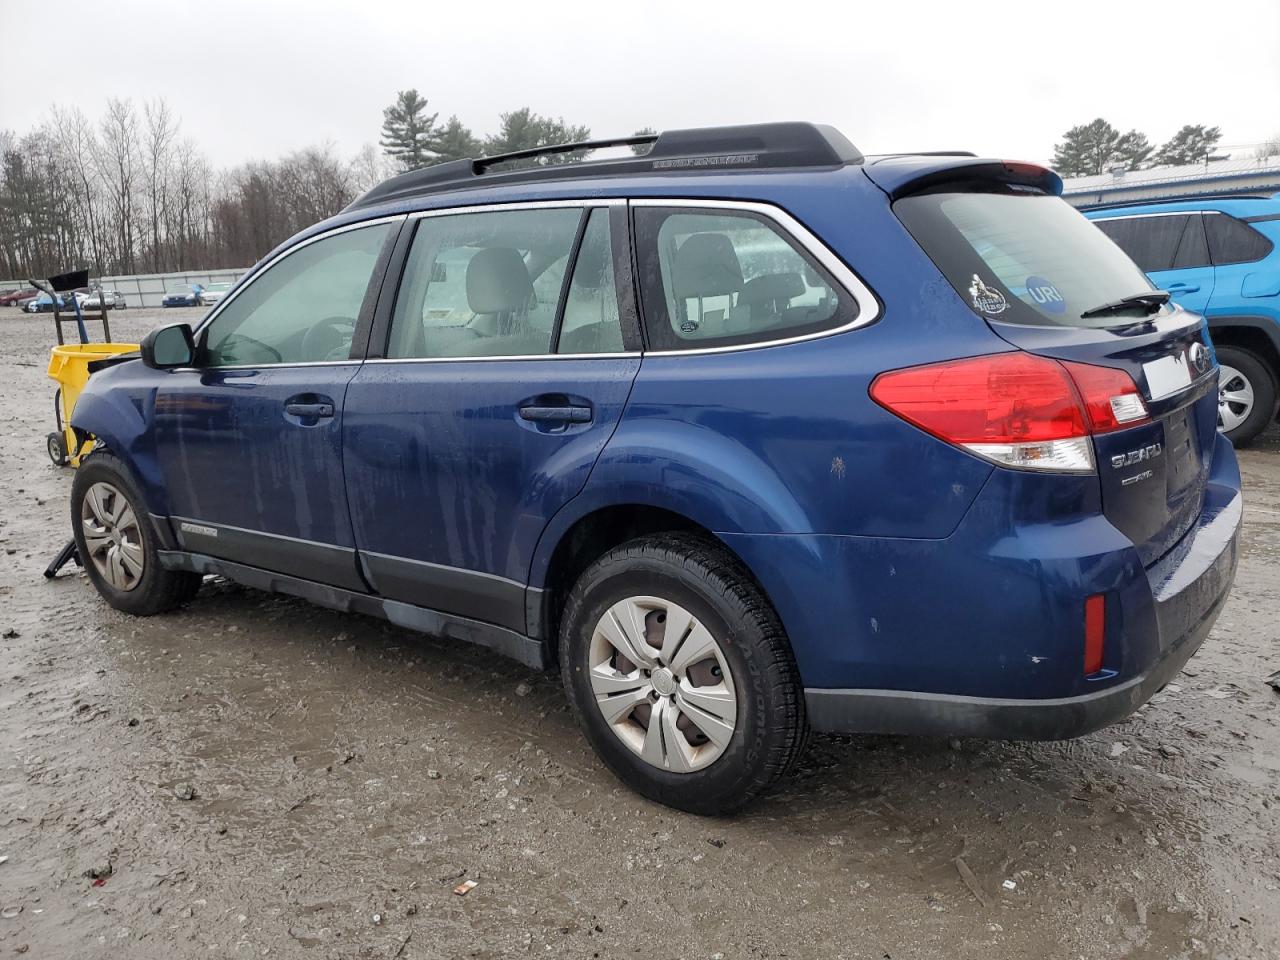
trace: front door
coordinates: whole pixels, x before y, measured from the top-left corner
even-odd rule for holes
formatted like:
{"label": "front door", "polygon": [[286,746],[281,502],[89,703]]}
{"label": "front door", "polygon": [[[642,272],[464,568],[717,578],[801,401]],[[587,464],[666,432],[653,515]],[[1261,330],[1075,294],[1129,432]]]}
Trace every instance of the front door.
{"label": "front door", "polygon": [[155,426],[158,459],[164,472],[174,530],[183,549],[352,589],[364,588],[357,570],[342,464],[342,417],[346,388],[358,369],[364,343],[351,350],[356,328],[371,316],[377,263],[399,222],[384,222],[329,234],[297,246],[263,270],[198,332],[196,368],[172,372],[157,393]]}
{"label": "front door", "polygon": [[349,385],[343,426],[345,465],[355,538],[365,570],[376,590],[387,597],[525,631],[525,587],[534,547],[552,515],[580,491],[620,417],[641,359],[629,281],[617,283],[616,265],[629,279],[624,205],[584,204],[423,217],[419,222],[403,271],[383,359],[369,359]]}

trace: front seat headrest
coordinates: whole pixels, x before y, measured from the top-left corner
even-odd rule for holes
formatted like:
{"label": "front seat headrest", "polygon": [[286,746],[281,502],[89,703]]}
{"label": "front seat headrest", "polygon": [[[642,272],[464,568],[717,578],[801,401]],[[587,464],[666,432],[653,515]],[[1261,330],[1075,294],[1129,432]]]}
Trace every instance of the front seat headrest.
{"label": "front seat headrest", "polygon": [[532,302],[534,293],[532,282],[521,254],[512,247],[484,248],[472,256],[466,269],[466,290],[469,308],[475,314],[500,314],[527,310]]}
{"label": "front seat headrest", "polygon": [[723,233],[700,233],[688,236],[676,251],[672,270],[674,295],[679,299],[699,298],[735,294],[743,288],[743,276],[740,263],[731,239]]}

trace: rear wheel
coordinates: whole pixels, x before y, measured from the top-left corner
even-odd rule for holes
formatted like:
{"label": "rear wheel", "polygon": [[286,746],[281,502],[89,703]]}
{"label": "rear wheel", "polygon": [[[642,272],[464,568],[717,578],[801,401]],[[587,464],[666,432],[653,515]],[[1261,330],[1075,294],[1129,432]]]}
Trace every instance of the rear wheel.
{"label": "rear wheel", "polygon": [[1277,390],[1275,378],[1263,360],[1251,351],[1232,345],[1217,346],[1216,352],[1220,366],[1218,427],[1237,447],[1246,445],[1267,427],[1275,417],[1277,405]]}
{"label": "rear wheel", "polygon": [[587,568],[570,594],[562,621],[560,655],[563,679],[576,716],[597,754],[623,782],[646,797],[693,813],[715,815],[733,812],[761,794],[790,769],[802,750],[807,732],[803,693],[790,647],[775,613],[732,557],[714,544],[669,534],[643,538],[618,547]]}
{"label": "rear wheel", "polygon": [[71,501],[73,533],[82,565],[101,596],[115,609],[144,617],[171,609],[195,596],[202,578],[192,572],[166,570],[160,565],[158,555],[160,545],[153,526],[125,468],[114,456],[100,450],[81,463],[72,486]]}

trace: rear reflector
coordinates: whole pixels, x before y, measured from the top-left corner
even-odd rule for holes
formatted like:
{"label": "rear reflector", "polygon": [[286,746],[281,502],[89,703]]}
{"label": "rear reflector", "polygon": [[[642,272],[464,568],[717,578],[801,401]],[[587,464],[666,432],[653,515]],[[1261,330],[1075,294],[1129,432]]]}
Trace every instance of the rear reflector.
{"label": "rear reflector", "polygon": [[1101,672],[1103,665],[1105,626],[1105,595],[1099,594],[1088,597],[1085,602],[1085,616],[1084,675],[1088,676]]}
{"label": "rear reflector", "polygon": [[875,402],[930,434],[1004,466],[1085,474],[1095,469],[1090,435],[1134,425],[1148,416],[1133,380],[1124,371],[1071,362],[1061,362],[1023,352],[1011,352],[908,368],[879,375],[869,389]]}

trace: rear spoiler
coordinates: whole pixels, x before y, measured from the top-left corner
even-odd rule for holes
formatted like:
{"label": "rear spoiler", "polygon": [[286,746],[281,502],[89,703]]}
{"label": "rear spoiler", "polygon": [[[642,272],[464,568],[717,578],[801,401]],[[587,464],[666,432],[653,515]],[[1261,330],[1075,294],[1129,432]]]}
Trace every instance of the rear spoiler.
{"label": "rear spoiler", "polygon": [[1061,195],[1063,185],[1062,180],[1055,172],[1038,164],[985,158],[945,157],[918,155],[907,157],[897,157],[865,165],[864,172],[893,200],[949,183],[969,183],[985,181],[1029,186],[1051,195]]}

